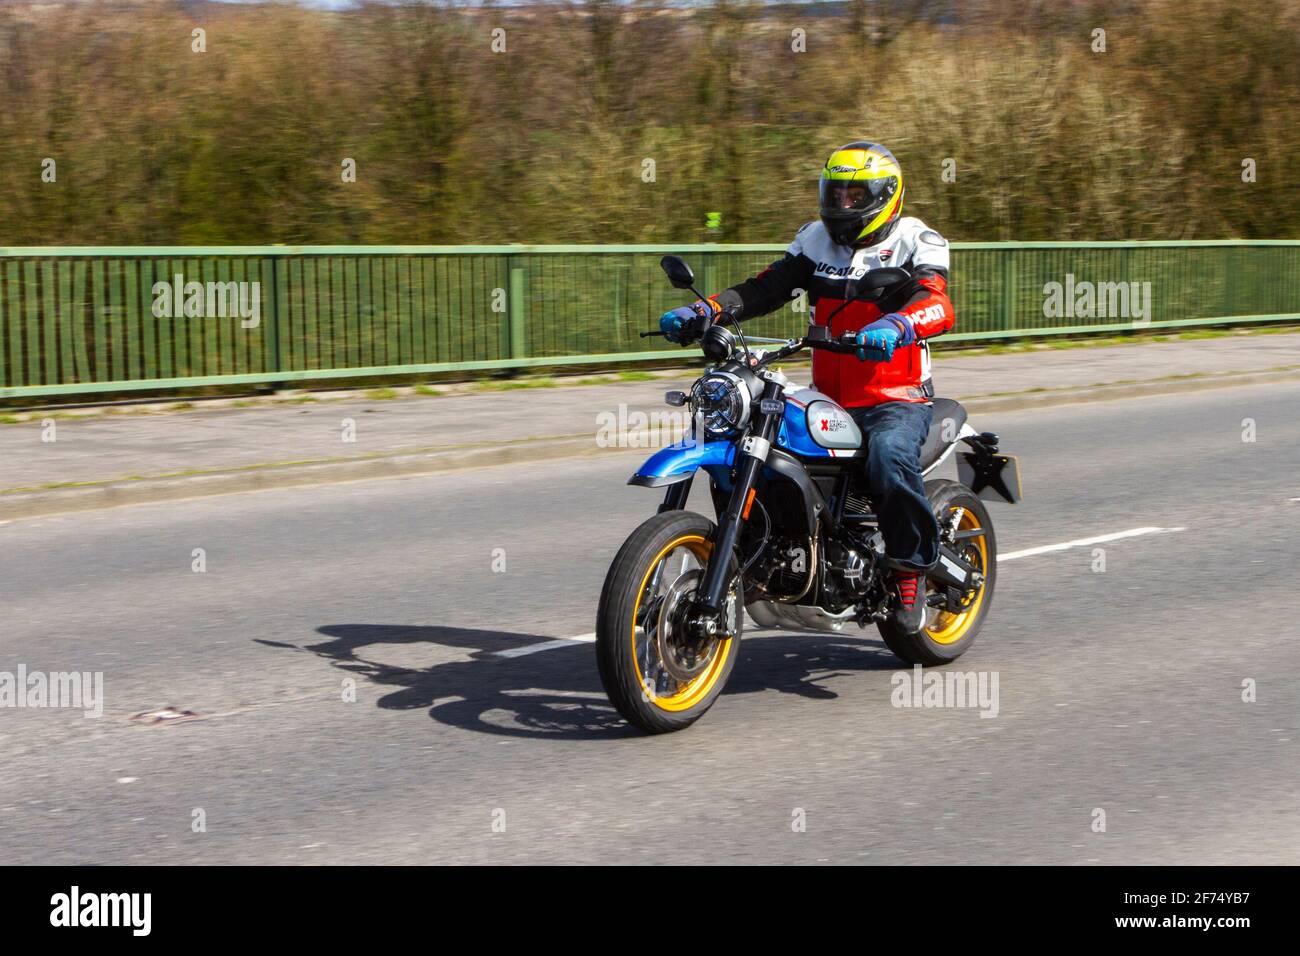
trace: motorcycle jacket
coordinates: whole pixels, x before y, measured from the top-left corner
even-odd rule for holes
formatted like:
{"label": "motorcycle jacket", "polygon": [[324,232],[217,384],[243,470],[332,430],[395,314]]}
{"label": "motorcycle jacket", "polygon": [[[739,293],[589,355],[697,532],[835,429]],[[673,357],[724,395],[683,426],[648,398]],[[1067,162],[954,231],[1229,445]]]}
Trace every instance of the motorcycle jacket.
{"label": "motorcycle jacket", "polygon": [[[872,246],[855,249],[833,242],[820,220],[801,227],[783,257],[755,276],[712,297],[721,308],[730,309],[742,320],[770,313],[806,292],[813,324],[825,325],[832,312],[831,336],[859,330],[885,314],[899,313],[911,323],[916,340],[897,349],[889,362],[862,362],[855,356],[820,350],[813,353],[813,385],[845,407],[868,407],[891,401],[928,402],[933,396],[927,339],[953,328],[954,311],[947,294],[949,250],[946,240],[915,217],[904,217]],[[855,282],[872,269],[900,266],[913,277],[879,302],[853,300],[841,309]]]}

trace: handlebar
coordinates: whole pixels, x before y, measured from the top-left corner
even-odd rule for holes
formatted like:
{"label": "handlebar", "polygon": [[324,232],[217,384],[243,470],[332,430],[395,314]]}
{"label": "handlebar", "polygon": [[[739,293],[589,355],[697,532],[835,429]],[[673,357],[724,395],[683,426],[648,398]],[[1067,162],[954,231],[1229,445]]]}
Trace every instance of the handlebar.
{"label": "handlebar", "polygon": [[856,339],[856,333],[847,332],[842,334],[837,338],[832,338],[824,340],[812,340],[805,338],[804,342],[809,348],[820,349],[845,354],[857,354],[858,346]]}
{"label": "handlebar", "polygon": [[765,366],[773,362],[782,360],[806,348],[823,350],[844,354],[856,354],[858,348],[855,337],[857,333],[844,333],[836,338],[820,338],[806,337],[799,339],[790,339],[785,346],[765,354],[760,364]]}
{"label": "handlebar", "polygon": [[[786,342],[784,346],[769,353],[763,358],[763,364],[781,360],[805,348],[825,350],[841,354],[856,354],[858,347],[856,341],[856,333],[851,332],[843,333],[837,337],[830,337],[827,329],[825,338],[809,336],[798,339],[781,340],[769,339],[755,339],[755,341],[772,342]],[[723,310],[715,316],[713,324],[721,324],[734,318],[734,313],[730,310]],[[641,338],[667,335],[662,331],[648,331],[640,333]],[[825,325],[812,328],[826,329]]]}

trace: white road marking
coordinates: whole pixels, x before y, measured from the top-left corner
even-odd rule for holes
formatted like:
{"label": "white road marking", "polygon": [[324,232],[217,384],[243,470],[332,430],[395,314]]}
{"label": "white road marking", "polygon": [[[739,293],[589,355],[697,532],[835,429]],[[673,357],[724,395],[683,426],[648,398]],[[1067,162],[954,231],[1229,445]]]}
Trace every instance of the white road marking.
{"label": "white road marking", "polygon": [[1099,536],[1080,539],[1000,554],[997,559],[999,563],[1006,561],[1043,554],[1065,551],[1073,548],[1105,543],[1118,540],[1151,534],[1176,533],[1187,529],[1183,527],[1166,528],[1156,527],[1141,527]]}
{"label": "white road marking", "polygon": [[[1104,543],[1151,534],[1174,533],[1184,531],[1186,527],[1141,527],[1104,535],[1031,548],[999,555],[998,562],[1064,551],[1074,548]],[[507,659],[522,657],[540,652],[569,647],[579,643],[594,643],[596,639],[594,632],[570,637],[556,639],[532,645],[528,645],[495,652],[494,656]]]}
{"label": "white road marking", "polygon": [[562,638],[531,645],[512,648],[496,652],[494,656],[505,658],[516,658],[539,652],[571,646],[577,643],[594,643],[596,639],[595,632],[566,638]]}

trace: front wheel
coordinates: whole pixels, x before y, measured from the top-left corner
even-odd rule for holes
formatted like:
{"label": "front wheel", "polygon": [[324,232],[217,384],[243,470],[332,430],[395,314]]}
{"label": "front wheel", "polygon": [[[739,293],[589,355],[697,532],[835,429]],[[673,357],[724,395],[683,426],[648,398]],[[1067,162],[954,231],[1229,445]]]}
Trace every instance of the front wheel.
{"label": "front wheel", "polygon": [[685,511],[666,511],[647,520],[624,542],[607,575],[600,599],[596,628],[597,665],[605,691],[621,716],[648,734],[684,729],[705,713],[721,693],[737,658],[743,613],[736,586],[738,576],[732,559],[732,583],[725,598],[723,634],[698,640],[684,624],[712,550],[714,524],[702,515]]}
{"label": "front wheel", "polygon": [[925,625],[918,633],[907,634],[890,620],[879,622],[878,628],[887,646],[906,663],[929,666],[951,662],[963,654],[973,643],[991,604],[996,577],[997,546],[992,524],[982,500],[961,483],[946,480],[926,481],[925,489],[948,545],[984,577],[981,586],[965,595],[958,610],[949,610],[933,581],[927,581],[927,609]]}

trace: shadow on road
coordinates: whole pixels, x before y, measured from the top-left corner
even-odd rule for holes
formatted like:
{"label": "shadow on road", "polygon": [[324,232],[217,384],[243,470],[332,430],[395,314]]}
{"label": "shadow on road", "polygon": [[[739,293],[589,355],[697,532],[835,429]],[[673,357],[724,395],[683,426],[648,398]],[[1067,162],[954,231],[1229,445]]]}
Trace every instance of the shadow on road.
{"label": "shadow on road", "polygon": [[[396,710],[426,709],[435,720],[462,728],[501,735],[576,740],[637,736],[610,706],[599,681],[592,644],[579,644],[514,658],[500,658],[498,652],[552,640],[549,636],[500,631],[437,626],[338,624],[317,629],[328,641],[302,646],[258,640],[266,646],[307,650],[372,683],[395,688],[377,701],[380,708]],[[894,671],[902,665],[877,642],[854,635],[781,633],[773,636],[743,638],[741,652],[724,697],[771,690],[812,699],[832,699],[839,696],[825,685],[830,678],[868,671]],[[469,659],[436,664],[426,668],[398,667],[369,658],[366,648],[410,644],[437,645],[468,652]]]}

